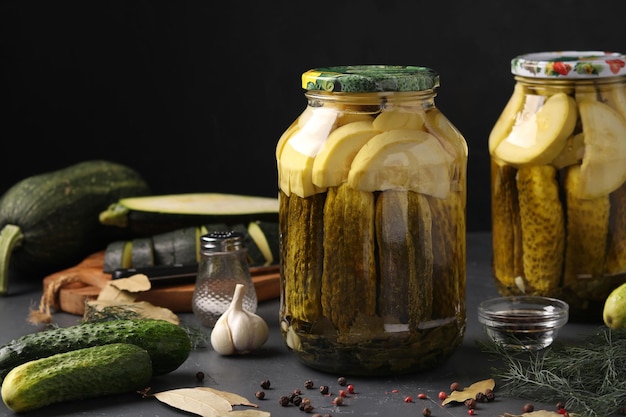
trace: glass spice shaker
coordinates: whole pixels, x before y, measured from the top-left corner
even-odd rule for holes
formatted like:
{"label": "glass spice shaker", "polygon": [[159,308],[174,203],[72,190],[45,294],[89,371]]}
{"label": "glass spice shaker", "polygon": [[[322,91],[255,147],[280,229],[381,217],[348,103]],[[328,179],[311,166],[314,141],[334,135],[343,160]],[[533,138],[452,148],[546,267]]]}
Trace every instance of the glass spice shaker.
{"label": "glass spice shaker", "polygon": [[302,74],[302,85],[308,105],[277,142],[276,152],[279,186],[279,224],[281,244],[281,303],[279,315],[282,335],[287,346],[306,365],[326,372],[357,375],[383,375],[415,372],[441,365],[462,341],[466,322],[465,297],[465,214],[467,145],[462,135],[434,104],[440,75],[427,67],[367,65],[313,69]]}
{"label": "glass spice shaker", "polygon": [[247,250],[243,234],[231,231],[214,231],[200,237],[201,253],[195,287],[192,298],[192,312],[201,320],[202,326],[211,327],[230,305],[234,292],[236,284],[242,284],[246,287],[243,305],[244,309],[254,313],[257,308],[257,296],[250,272],[247,257]]}
{"label": "glass spice shaker", "polygon": [[500,295],[528,294],[559,298],[570,304],[570,318],[580,321],[601,321],[604,302],[611,290],[626,281],[626,56],[620,53],[597,51],[558,51],[524,54],[511,60],[511,69],[515,82],[511,96],[490,133],[493,259],[493,275]]}

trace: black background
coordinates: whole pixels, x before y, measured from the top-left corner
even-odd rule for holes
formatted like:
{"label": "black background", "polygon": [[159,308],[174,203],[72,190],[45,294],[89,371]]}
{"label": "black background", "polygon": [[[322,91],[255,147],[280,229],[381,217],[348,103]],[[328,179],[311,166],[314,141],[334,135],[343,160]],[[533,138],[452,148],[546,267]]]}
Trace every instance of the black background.
{"label": "black background", "polygon": [[1,143],[0,192],[27,176],[62,168],[82,160],[104,158],[130,165],[143,174],[156,194],[195,192],[221,192],[273,196],[278,193],[274,149],[279,136],[306,105],[300,85],[301,73],[311,68],[336,65],[383,64],[428,66],[440,72],[441,84],[436,104],[465,136],[469,147],[468,190],[468,230],[490,230],[488,134],[513,89],[509,60],[522,53],[555,50],[589,50],[626,51],[626,25],[619,1],[529,0],[427,1],[372,0],[327,2],[278,0],[265,2],[165,1],[3,1],[0,5],[0,132]]}

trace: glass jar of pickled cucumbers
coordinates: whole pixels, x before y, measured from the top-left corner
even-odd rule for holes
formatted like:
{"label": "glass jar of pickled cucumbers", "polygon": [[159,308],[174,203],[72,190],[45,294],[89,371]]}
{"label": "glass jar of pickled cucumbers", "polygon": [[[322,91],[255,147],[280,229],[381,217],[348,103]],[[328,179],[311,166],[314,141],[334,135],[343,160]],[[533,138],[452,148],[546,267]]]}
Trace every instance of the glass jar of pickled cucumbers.
{"label": "glass jar of pickled cucumbers", "polygon": [[601,321],[603,304],[610,291],[626,279],[626,58],[623,54],[594,51],[535,52],[514,58],[511,66],[515,81],[513,93],[490,134],[493,250],[493,272],[497,288],[502,295],[525,294],[558,297],[568,302],[572,319],[580,321]]}
{"label": "glass jar of pickled cucumbers", "polygon": [[467,147],[463,137],[435,105],[436,90],[439,86],[439,75],[429,68],[396,66],[346,66],[311,70],[301,76],[308,105],[278,141],[276,152],[279,186],[279,224],[281,243],[281,295],[280,318],[282,335],[286,344],[302,362],[313,368],[331,373],[353,375],[377,375],[409,373],[438,366],[448,358],[462,341],[466,327],[465,293],[466,232],[465,224]]}

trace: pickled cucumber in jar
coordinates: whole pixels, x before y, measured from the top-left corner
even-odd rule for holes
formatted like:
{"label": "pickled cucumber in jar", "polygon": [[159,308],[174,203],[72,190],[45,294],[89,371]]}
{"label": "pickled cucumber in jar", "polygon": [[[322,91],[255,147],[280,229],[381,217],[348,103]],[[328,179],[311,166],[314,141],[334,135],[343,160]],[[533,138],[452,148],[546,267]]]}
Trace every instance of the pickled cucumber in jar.
{"label": "pickled cucumber in jar", "polygon": [[279,139],[276,149],[280,203],[281,269],[281,331],[286,344],[304,364],[323,371],[357,375],[382,375],[414,372],[435,367],[443,363],[462,341],[465,329],[465,216],[467,145],[462,135],[435,106],[434,99],[440,76],[425,67],[362,66],[318,69],[305,72],[302,77],[308,106]]}
{"label": "pickled cucumber in jar", "polygon": [[501,295],[526,294],[561,298],[570,304],[570,313],[573,319],[602,321],[601,311],[604,301],[612,289],[626,280],[626,129],[626,58],[622,54],[593,51],[567,51],[526,54],[511,60],[515,82],[513,93],[490,134],[493,252],[493,271],[497,288]]}

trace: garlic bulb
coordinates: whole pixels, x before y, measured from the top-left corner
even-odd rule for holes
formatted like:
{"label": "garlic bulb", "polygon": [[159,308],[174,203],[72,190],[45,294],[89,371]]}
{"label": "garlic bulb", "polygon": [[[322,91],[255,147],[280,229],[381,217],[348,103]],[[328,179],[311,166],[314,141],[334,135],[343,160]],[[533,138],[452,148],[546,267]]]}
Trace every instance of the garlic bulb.
{"label": "garlic bulb", "polygon": [[222,355],[242,354],[251,352],[262,346],[267,340],[269,336],[269,329],[267,324],[262,317],[243,309],[244,288],[244,284],[237,284],[235,288],[234,295],[230,305],[227,309],[219,318],[216,322],[211,334],[211,345],[216,352]]}

